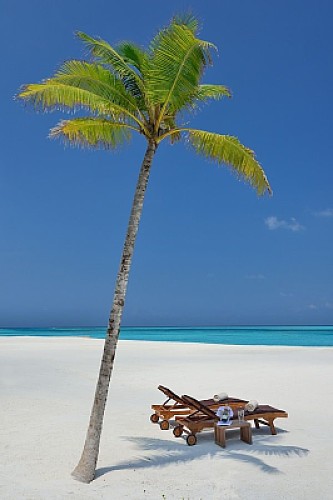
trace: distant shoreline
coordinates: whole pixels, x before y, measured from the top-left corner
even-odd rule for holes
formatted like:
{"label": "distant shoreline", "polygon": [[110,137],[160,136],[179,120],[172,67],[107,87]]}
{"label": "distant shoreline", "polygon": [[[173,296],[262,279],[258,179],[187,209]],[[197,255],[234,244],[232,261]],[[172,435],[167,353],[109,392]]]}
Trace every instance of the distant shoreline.
{"label": "distant shoreline", "polygon": [[[329,326],[291,326],[258,327],[249,326],[245,327],[122,327],[119,339],[124,340],[164,342],[234,345],[281,346],[320,347],[333,347],[333,327]],[[86,338],[105,339],[106,327],[78,327],[76,328],[0,328],[0,337],[37,337]]]}

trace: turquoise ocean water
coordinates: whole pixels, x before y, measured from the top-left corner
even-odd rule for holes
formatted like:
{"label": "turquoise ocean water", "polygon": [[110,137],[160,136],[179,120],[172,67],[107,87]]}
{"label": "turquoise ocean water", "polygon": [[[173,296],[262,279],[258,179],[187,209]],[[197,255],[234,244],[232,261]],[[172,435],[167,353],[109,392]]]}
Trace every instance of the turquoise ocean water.
{"label": "turquoise ocean water", "polygon": [[[213,344],[246,345],[305,346],[314,346],[318,347],[333,346],[333,326],[299,326],[295,327],[281,326],[273,327],[125,327],[121,329],[120,339],[127,340],[164,341],[179,342],[189,342]],[[92,328],[79,328],[0,328],[0,336],[71,337],[105,338],[105,328],[100,327]]]}

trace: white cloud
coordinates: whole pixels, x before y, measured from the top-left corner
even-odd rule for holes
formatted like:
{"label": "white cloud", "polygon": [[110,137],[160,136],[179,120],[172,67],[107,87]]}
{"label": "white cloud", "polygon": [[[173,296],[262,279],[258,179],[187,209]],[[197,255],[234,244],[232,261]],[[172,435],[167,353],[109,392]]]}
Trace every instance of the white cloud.
{"label": "white cloud", "polygon": [[313,304],[315,303],[308,304],[308,306],[307,307],[312,310],[325,309],[333,309],[333,302],[327,301],[326,302],[322,302],[318,304]]}
{"label": "white cloud", "polygon": [[294,232],[297,232],[305,229],[305,227],[298,222],[295,218],[291,218],[289,222],[284,220],[280,220],[275,216],[270,216],[265,219],[265,223],[269,230],[273,230],[280,229],[280,228],[290,230]]}
{"label": "white cloud", "polygon": [[314,212],[314,216],[315,215],[319,217],[333,217],[333,208],[328,208],[326,209],[318,212]]}
{"label": "white cloud", "polygon": [[293,297],[294,295],[295,294],[291,293],[280,292],[280,296],[285,297]]}
{"label": "white cloud", "polygon": [[251,275],[246,275],[245,277],[246,279],[257,280],[261,280],[266,279],[266,276],[262,274],[249,274]]}

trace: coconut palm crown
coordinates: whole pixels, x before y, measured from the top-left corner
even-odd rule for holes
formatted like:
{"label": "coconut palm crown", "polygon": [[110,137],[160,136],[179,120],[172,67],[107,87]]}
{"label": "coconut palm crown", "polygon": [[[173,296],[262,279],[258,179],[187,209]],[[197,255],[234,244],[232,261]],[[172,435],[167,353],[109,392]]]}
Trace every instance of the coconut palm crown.
{"label": "coconut palm crown", "polygon": [[49,132],[52,138],[61,137],[72,144],[85,147],[113,149],[130,138],[132,132],[137,132],[156,145],[168,138],[172,143],[182,139],[188,141],[197,152],[213,160],[230,166],[241,177],[247,181],[261,194],[271,189],[268,181],[252,150],[242,145],[236,137],[183,127],[178,119],[180,111],[193,111],[201,102],[232,96],[225,85],[199,84],[204,70],[211,61],[211,51],[215,45],[197,38],[198,23],[193,17],[173,18],[169,26],[162,30],[155,36],[147,51],[130,42],[122,42],[114,48],[104,40],[93,38],[81,32],[76,33],[90,51],[93,62],[74,60],[66,61],[55,75],[39,84],[30,84],[23,87],[18,97],[44,110],[56,109],[77,111],[83,109],[88,111],[91,115],[62,121]]}
{"label": "coconut palm crown", "polygon": [[[212,44],[197,38],[198,23],[192,16],[175,17],[169,25],[154,37],[148,49],[144,50],[130,42],[122,42],[114,48],[104,40],[93,38],[81,32],[76,35],[84,42],[91,56],[91,62],[76,60],[66,61],[54,76],[38,84],[26,84],[18,94],[19,98],[43,110],[59,110],[79,112],[79,117],[60,122],[50,133],[51,138],[61,138],[74,145],[93,148],[113,149],[129,139],[133,131],[143,135],[148,143],[138,179],[115,287],[113,302],[109,318],[100,370],[84,448],[79,462],[72,474],[76,479],[88,483],[94,478],[98,456],[103,421],[110,380],[113,368],[131,263],[152,162],[159,143],[167,138],[171,143],[184,139],[190,143],[197,152],[217,162],[230,166],[237,175],[250,183],[260,195],[271,191],[269,183],[252,150],[242,145],[236,137],[183,127],[181,123],[181,111],[191,111],[205,101],[230,97],[230,91],[223,85],[200,84],[204,69],[211,63]],[[82,110],[90,112],[88,116],[82,116]]]}

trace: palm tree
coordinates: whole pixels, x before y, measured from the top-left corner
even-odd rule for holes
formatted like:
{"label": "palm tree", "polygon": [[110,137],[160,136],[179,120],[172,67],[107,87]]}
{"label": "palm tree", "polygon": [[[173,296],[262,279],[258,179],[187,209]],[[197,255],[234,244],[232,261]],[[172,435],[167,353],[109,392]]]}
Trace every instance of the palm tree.
{"label": "palm tree", "polygon": [[83,147],[113,149],[130,138],[133,131],[140,134],[148,141],[137,184],[115,288],[113,303],[109,318],[104,350],[86,440],[80,461],[72,474],[76,479],[87,483],[93,480],[98,457],[103,418],[119,333],[133,251],[153,158],[161,141],[167,139],[172,143],[181,140],[187,141],[196,152],[218,162],[230,166],[238,176],[248,181],[261,196],[265,191],[271,192],[269,183],[252,150],[242,145],[236,137],[198,130],[182,126],[180,112],[191,111],[205,101],[230,97],[230,91],[223,85],[200,84],[203,71],[211,62],[212,44],[198,38],[198,21],[191,16],[174,17],[167,27],[160,30],[146,51],[131,42],[122,42],[114,48],[102,39],[93,38],[81,32],[76,33],[91,53],[91,62],[76,60],[66,61],[54,76],[38,84],[27,84],[21,90],[18,97],[42,110],[57,110],[88,111],[89,115],[62,121],[50,131],[50,138],[61,138],[72,144]]}

